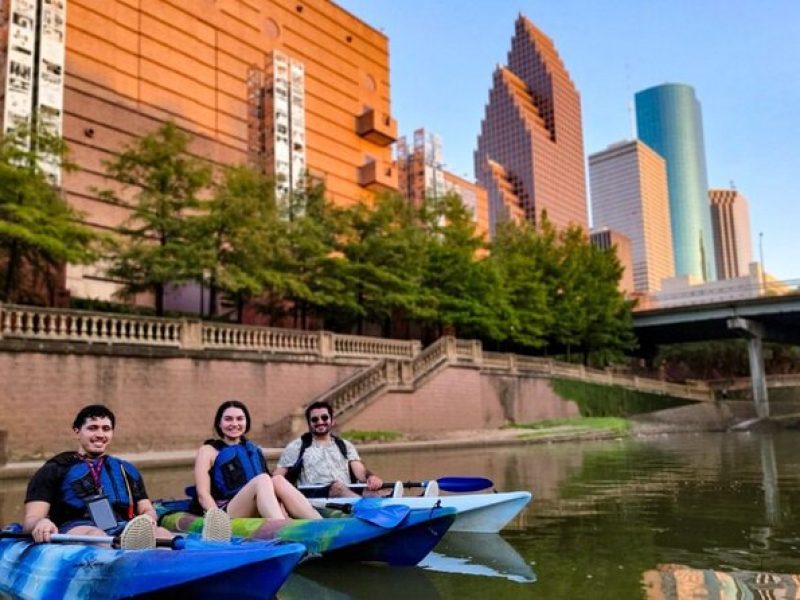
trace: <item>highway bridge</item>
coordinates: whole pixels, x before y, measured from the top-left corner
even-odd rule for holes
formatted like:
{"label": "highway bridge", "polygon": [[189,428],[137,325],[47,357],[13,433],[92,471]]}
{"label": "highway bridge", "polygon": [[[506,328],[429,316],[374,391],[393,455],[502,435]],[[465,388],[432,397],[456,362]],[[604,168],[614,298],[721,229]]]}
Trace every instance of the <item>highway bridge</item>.
{"label": "highway bridge", "polygon": [[756,414],[760,417],[769,417],[769,409],[762,346],[762,341],[768,341],[800,345],[800,292],[776,296],[767,296],[702,304],[697,304],[639,311],[634,312],[634,328],[644,354],[654,355],[656,345],[738,338],[746,338],[748,342],[748,351]]}

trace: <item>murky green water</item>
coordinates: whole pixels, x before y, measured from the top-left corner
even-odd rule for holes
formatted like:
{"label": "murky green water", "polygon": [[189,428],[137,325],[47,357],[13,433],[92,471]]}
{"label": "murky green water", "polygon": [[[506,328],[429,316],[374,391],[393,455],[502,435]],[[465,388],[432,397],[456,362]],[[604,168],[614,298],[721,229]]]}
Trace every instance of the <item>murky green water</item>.
{"label": "murky green water", "polygon": [[[535,501],[499,536],[451,534],[422,567],[408,568],[312,563],[302,566],[281,591],[281,599],[310,598],[410,598],[417,600],[432,598],[594,598],[655,600],[665,598],[800,598],[800,580],[786,575],[800,571],[800,433],[773,435],[737,434],[674,435],[633,440],[557,444],[464,451],[414,452],[367,456],[370,467],[387,478],[415,479],[448,475],[484,475],[492,478],[499,490],[532,489]],[[179,495],[190,471],[145,472],[151,495]],[[4,522],[19,517],[22,486],[4,484],[0,496],[0,516]]]}

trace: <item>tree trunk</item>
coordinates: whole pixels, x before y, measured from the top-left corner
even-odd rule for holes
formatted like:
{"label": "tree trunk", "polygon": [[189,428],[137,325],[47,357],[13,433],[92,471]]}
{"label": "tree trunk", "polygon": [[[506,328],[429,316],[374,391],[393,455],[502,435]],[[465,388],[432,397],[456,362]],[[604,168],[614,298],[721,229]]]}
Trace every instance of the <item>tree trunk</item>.
{"label": "tree trunk", "polygon": [[156,283],[155,286],[155,303],[156,315],[160,317],[164,315],[164,285],[161,283]]}
{"label": "tree trunk", "polygon": [[[212,318],[216,315],[217,309],[218,292],[218,288],[216,284],[216,280],[212,277],[210,280],[209,289],[209,317]],[[201,312],[201,318],[203,316]]]}
{"label": "tree trunk", "polygon": [[3,300],[6,302],[13,302],[12,293],[14,289],[14,280],[16,277],[19,265],[19,257],[18,244],[15,240],[10,246],[6,272],[6,276],[4,284]]}

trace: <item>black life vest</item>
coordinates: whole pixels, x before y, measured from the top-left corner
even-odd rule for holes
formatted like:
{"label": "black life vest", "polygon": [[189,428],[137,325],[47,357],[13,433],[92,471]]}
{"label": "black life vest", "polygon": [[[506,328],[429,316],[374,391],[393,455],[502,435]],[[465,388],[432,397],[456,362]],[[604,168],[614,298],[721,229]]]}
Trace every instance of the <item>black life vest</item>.
{"label": "black life vest", "polygon": [[215,439],[204,442],[218,450],[218,454],[209,472],[212,488],[212,495],[216,499],[232,499],[244,485],[259,474],[269,474],[265,460],[260,448],[251,441],[244,439],[238,444],[228,445],[221,440]]}
{"label": "black life vest", "polygon": [[[291,484],[296,485],[303,467],[303,456],[305,452],[311,445],[313,441],[313,437],[310,432],[306,432],[301,437],[301,445],[297,460],[292,466],[288,468],[285,477]],[[348,456],[347,448],[344,440],[331,433],[331,437],[338,448],[343,457],[347,460]],[[357,479],[354,474],[350,465],[350,461],[348,461],[348,469],[351,483],[357,483]]]}

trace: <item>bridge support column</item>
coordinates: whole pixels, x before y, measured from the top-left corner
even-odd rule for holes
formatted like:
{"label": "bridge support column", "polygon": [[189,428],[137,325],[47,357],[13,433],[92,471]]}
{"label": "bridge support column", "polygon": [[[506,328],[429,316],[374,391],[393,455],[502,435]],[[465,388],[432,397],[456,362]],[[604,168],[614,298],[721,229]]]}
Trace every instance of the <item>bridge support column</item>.
{"label": "bridge support column", "polygon": [[763,354],[762,341],[764,330],[761,324],[752,320],[738,317],[728,319],[727,324],[728,328],[742,332],[746,336],[748,343],[748,354],[751,377],[752,390],[756,413],[759,418],[769,418],[769,405]]}

